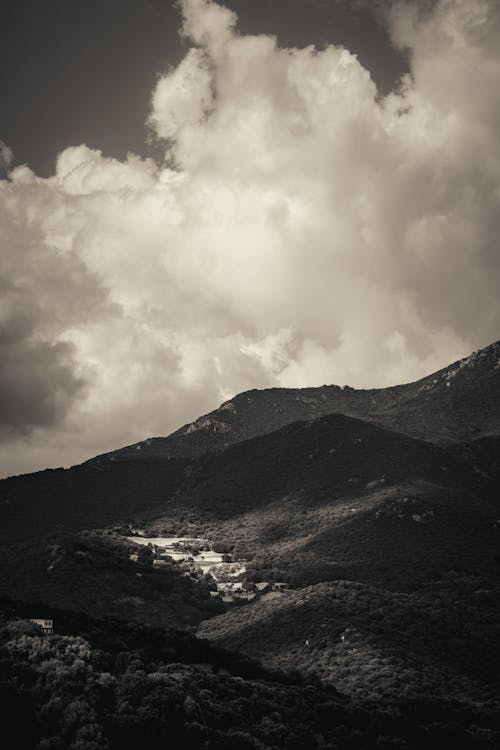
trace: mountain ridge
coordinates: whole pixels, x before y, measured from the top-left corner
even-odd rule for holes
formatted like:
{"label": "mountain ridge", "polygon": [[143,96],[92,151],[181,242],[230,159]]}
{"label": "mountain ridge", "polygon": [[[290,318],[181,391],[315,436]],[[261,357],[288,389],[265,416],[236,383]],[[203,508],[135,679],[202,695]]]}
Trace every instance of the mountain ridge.
{"label": "mountain ridge", "polygon": [[[145,457],[195,457],[226,448],[235,443],[279,428],[294,421],[313,419],[333,413],[360,418],[403,433],[444,444],[461,441],[469,438],[497,434],[500,429],[500,418],[491,407],[500,396],[500,340],[427,376],[411,383],[375,389],[355,389],[348,386],[327,385],[307,388],[282,388],[256,389],[240,393],[214,410],[183,426],[166,437],[153,437],[95,457],[90,462],[139,460]],[[477,386],[478,374],[480,380],[491,380],[485,386],[492,392],[485,404],[474,390]],[[474,409],[476,417],[481,417],[482,425],[471,421],[466,408]],[[474,388],[468,381],[469,370],[474,370]],[[452,426],[448,422],[452,412],[454,417]],[[422,403],[425,407],[422,415]]]}

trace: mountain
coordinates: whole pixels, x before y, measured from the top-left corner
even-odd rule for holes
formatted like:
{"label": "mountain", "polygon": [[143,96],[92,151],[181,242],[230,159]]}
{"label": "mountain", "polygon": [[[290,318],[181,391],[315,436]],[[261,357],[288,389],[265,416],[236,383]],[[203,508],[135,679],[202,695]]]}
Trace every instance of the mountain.
{"label": "mountain", "polygon": [[360,418],[383,427],[441,444],[498,434],[500,430],[500,417],[498,407],[500,396],[500,340],[439,371],[413,383],[380,389],[357,390],[347,386],[341,387],[335,385],[300,389],[278,388],[249,391],[238,395],[210,413],[181,428],[167,437],[152,438],[95,458],[91,462],[123,461],[165,457],[196,457],[226,448],[234,444],[278,429],[295,421],[309,420],[334,413]]}
{"label": "mountain", "polygon": [[[193,628],[217,645],[235,649],[283,671],[293,669],[340,688],[349,698],[364,702],[396,700],[399,693],[414,701],[433,694],[441,701],[451,697],[469,706],[495,701],[499,683],[500,519],[500,346],[499,342],[415,383],[384,389],[361,391],[333,386],[307,389],[272,389],[241,394],[214,411],[167,437],[153,439],[100,456],[70,470],[47,471],[0,481],[1,592],[46,604],[157,626]],[[170,560],[155,567],[152,547],[145,558],[133,538],[138,534],[148,537],[196,537],[228,554],[241,567],[232,580],[251,596],[224,604],[214,595],[214,579]]]}
{"label": "mountain", "polygon": [[496,440],[500,434],[500,341],[415,383],[383,389],[363,390],[334,386],[299,389],[271,389],[240,394],[214,411],[164,438],[154,438],[99,456],[69,470],[57,469],[0,480],[0,542],[6,543],[43,535],[57,528],[78,530],[90,527],[97,528],[150,510],[177,493],[189,475],[196,470],[197,459],[223,451],[233,445],[274,432],[297,421],[310,421],[335,413],[351,416],[396,432],[444,446],[468,444],[467,450],[478,464],[477,471],[498,471]]}

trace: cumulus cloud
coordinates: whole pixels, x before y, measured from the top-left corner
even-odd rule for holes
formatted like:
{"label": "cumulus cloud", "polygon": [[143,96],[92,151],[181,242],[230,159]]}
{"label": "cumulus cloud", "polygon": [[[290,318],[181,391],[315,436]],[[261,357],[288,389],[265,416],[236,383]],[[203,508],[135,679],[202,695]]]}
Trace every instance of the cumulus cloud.
{"label": "cumulus cloud", "polygon": [[500,226],[500,91],[499,12],[488,0],[441,0],[418,14],[413,3],[392,3],[387,15],[394,44],[410,50],[411,70],[398,91],[381,99],[369,74],[349,51],[340,47],[280,49],[272,36],[240,36],[235,14],[210,0],[183,0],[181,30],[190,47],[183,61],[160,77],[152,94],[148,125],[166,148],[162,165],[132,155],[121,163],[83,145],[61,152],[53,177],[42,179],[20,166],[0,186],[2,237],[2,337],[6,375],[0,381],[0,398],[10,406],[1,412],[7,472],[70,462],[152,434],[164,434],[237,392],[251,387],[319,385],[325,382],[378,387],[417,378],[497,338],[500,320],[498,239]]}

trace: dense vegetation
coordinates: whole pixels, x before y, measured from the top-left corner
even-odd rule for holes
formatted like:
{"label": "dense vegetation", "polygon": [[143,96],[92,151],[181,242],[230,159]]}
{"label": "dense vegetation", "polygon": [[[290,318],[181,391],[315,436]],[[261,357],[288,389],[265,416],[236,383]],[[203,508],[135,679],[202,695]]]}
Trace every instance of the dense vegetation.
{"label": "dense vegetation", "polygon": [[347,581],[339,581],[288,591],[204,622],[199,630],[200,635],[261,660],[274,668],[285,670],[293,668],[304,674],[314,675],[360,701],[387,701],[402,697],[413,699],[432,696],[440,699],[451,696],[464,702],[485,704],[500,697],[500,587],[478,577],[465,578],[456,574],[410,594],[397,593]]}
{"label": "dense vegetation", "polygon": [[[9,549],[0,568],[0,584],[3,589],[29,600],[34,598],[61,607],[92,613],[96,616],[106,616],[172,627],[187,627],[222,611],[221,602],[210,597],[210,585],[203,576],[196,576],[182,565],[165,563],[162,567],[153,566],[150,548],[146,547],[139,548],[118,538],[115,534],[94,531],[75,534],[64,532],[38,542],[22,545]],[[137,561],[130,560],[131,551],[139,553]]]}
{"label": "dense vegetation", "polygon": [[189,635],[116,622],[99,621],[59,611],[38,610],[36,614],[52,615],[62,634],[42,637],[26,619],[30,608],[4,600],[1,604],[0,633],[0,694],[4,711],[3,734],[14,733],[18,750],[126,750],[130,748],[185,747],[202,750],[276,750],[284,748],[291,750],[360,750],[367,749],[431,750],[445,747],[494,750],[500,739],[500,718],[493,706],[471,709],[456,703],[431,700],[415,702],[399,701],[366,710],[339,696],[334,689],[268,672],[240,657],[211,647]]}

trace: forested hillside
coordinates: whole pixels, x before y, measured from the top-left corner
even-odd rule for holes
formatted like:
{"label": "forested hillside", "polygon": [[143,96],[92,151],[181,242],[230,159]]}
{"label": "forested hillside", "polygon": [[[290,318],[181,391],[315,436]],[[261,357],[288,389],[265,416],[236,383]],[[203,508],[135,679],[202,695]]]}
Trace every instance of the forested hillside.
{"label": "forested hillside", "polygon": [[88,617],[46,608],[42,614],[55,618],[56,635],[42,637],[27,619],[33,612],[25,605],[2,600],[0,620],[0,691],[4,713],[3,733],[16,737],[16,749],[47,748],[54,750],[126,750],[139,747],[150,750],[159,746],[202,750],[281,750],[311,750],[377,748],[384,750],[439,750],[444,746],[488,750],[493,750],[500,739],[499,716],[493,706],[467,707],[451,700],[414,701],[402,699],[364,709],[338,694],[336,690],[302,678],[269,672],[253,663],[180,633],[161,631],[137,625],[93,620]]}

